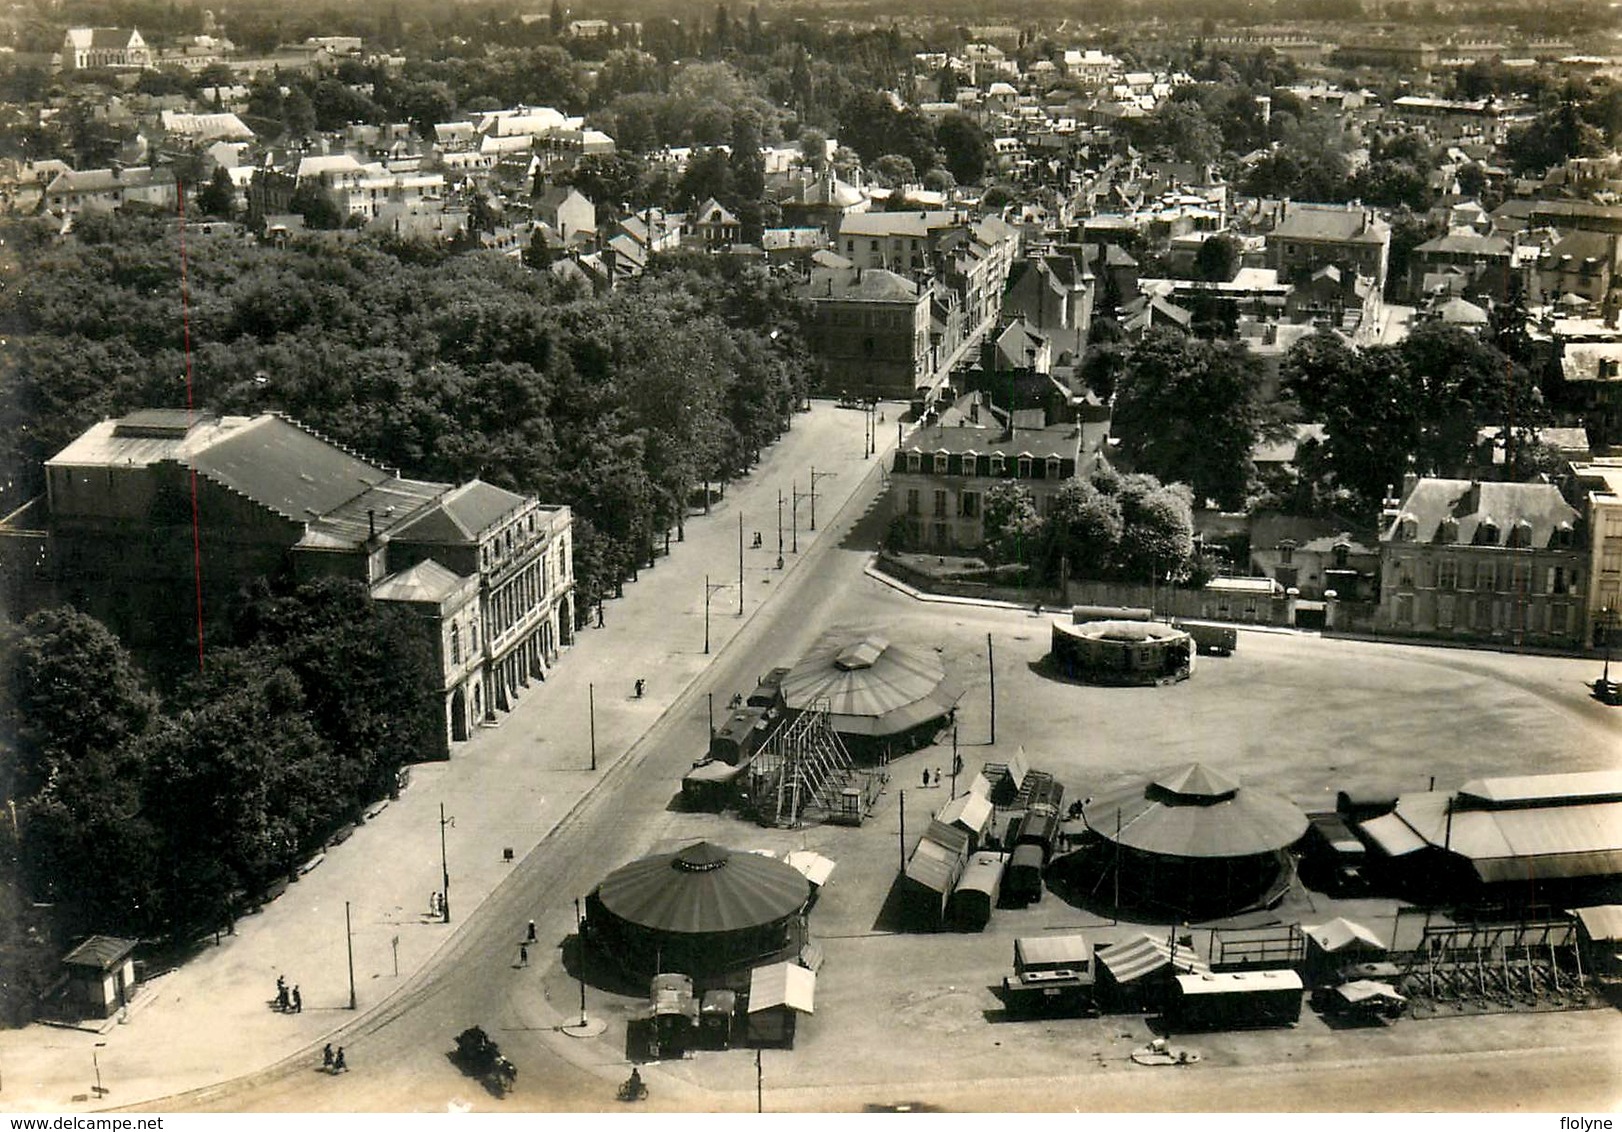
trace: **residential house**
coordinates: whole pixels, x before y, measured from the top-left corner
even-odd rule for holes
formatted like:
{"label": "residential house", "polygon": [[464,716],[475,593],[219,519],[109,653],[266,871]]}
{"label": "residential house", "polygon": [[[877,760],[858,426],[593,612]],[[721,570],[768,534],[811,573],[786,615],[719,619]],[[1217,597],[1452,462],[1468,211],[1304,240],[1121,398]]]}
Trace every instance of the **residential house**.
{"label": "residential house", "polygon": [[1598,446],[1622,441],[1622,340],[1615,337],[1597,341],[1557,340],[1563,381],[1562,398],[1568,408],[1581,413]]}
{"label": "residential house", "polygon": [[1273,579],[1285,592],[1293,588],[1307,600],[1322,600],[1331,591],[1340,600],[1370,600],[1378,590],[1381,554],[1377,545],[1369,546],[1365,539],[1334,520],[1278,514],[1261,514],[1252,519],[1250,535],[1250,573]]}
{"label": "residential house", "polygon": [[855,267],[815,267],[802,294],[810,309],[807,340],[821,371],[821,385],[825,390],[910,400],[932,374],[930,350],[931,289],[889,270]]}
{"label": "residential house", "polygon": [[176,410],[143,410],[94,425],[45,463],[47,493],[7,519],[2,545],[13,556],[32,556],[38,588],[19,604],[70,603],[95,615],[136,646],[170,647],[193,636],[199,602],[206,617],[217,617],[244,584],[258,577],[301,582],[323,577],[349,578],[367,585],[377,600],[400,603],[418,616],[442,666],[446,751],[478,722],[512,706],[521,689],[543,675],[573,635],[571,513],[475,480],[461,486],[412,480],[343,449],[303,426],[277,414],[226,417]]}
{"label": "residential house", "polygon": [[1576,502],[1583,509],[1590,540],[1588,570],[1587,609],[1589,613],[1585,626],[1585,642],[1591,646],[1622,646],[1622,459],[1612,457],[1571,465]]}
{"label": "residential house", "polygon": [[1407,285],[1410,297],[1421,298],[1434,292],[1425,284],[1428,276],[1454,268],[1464,275],[1464,282],[1456,293],[1449,287],[1449,294],[1500,296],[1506,294],[1513,250],[1509,241],[1500,235],[1480,235],[1470,231],[1454,230],[1418,245],[1410,252]]}
{"label": "residential house", "polygon": [[1095,447],[1084,448],[1084,426],[1073,422],[1040,427],[1016,427],[1010,414],[1002,413],[978,396],[966,398],[967,406],[951,408],[937,423],[914,430],[897,449],[892,462],[889,493],[891,516],[902,524],[909,547],[934,551],[969,551],[984,543],[984,504],[986,491],[1000,483],[1014,482],[1030,491],[1039,514],[1047,514],[1054,496],[1066,481],[1091,469],[1107,429],[1095,428],[1088,438]]}
{"label": "residential house", "polygon": [[1355,268],[1358,273],[1374,280],[1376,292],[1383,290],[1387,275],[1391,231],[1389,223],[1379,219],[1371,209],[1358,204],[1323,204],[1282,201],[1279,206],[1277,222],[1266,237],[1268,265],[1280,272],[1280,278],[1293,283],[1309,279],[1320,267]]}
{"label": "residential house", "polygon": [[535,219],[553,229],[566,244],[576,233],[596,231],[596,211],[593,202],[572,187],[554,185],[546,188],[533,198],[532,211]]}
{"label": "residential house", "polygon": [[1559,647],[1580,644],[1587,635],[1586,616],[1590,552],[1581,531],[1582,517],[1553,484],[1488,482],[1407,476],[1402,499],[1389,508],[1380,541],[1381,587],[1376,628],[1397,633]]}
{"label": "residential house", "polygon": [[152,66],[152,53],[137,28],[74,27],[68,29],[64,38],[60,59],[61,71],[68,72],[102,68],[119,69],[144,69]]}
{"label": "residential house", "polygon": [[46,185],[44,202],[46,209],[57,216],[73,218],[83,212],[110,212],[131,204],[145,205],[157,208],[172,209],[178,205],[178,192],[173,170],[165,168],[138,167],[61,172]]}
{"label": "residential house", "polygon": [[741,241],[741,223],[738,218],[716,200],[710,197],[689,216],[688,229],[698,244],[706,251],[724,250]]}
{"label": "residential house", "polygon": [[1534,275],[1536,293],[1544,302],[1552,302],[1563,295],[1576,295],[1596,305],[1605,303],[1622,263],[1622,241],[1617,234],[1573,229],[1539,257]]}
{"label": "residential house", "polygon": [[1094,291],[1094,278],[1069,255],[1043,255],[1017,259],[1012,266],[1001,302],[1001,314],[1005,317],[1020,316],[1052,343],[1056,362],[1066,365],[1080,364],[1090,332]]}

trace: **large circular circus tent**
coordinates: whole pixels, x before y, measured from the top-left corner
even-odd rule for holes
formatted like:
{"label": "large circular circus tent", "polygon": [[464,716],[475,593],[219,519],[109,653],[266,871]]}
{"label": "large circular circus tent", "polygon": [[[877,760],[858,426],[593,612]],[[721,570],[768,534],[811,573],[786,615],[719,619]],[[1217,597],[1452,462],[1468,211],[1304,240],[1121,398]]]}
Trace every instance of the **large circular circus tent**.
{"label": "large circular circus tent", "polygon": [[1285,798],[1241,784],[1199,763],[1124,781],[1094,796],[1082,808],[1090,850],[1080,859],[1093,867],[1096,892],[1118,893],[1120,905],[1170,910],[1189,918],[1205,918],[1270,903],[1282,895],[1291,875],[1287,849],[1302,837],[1309,825],[1305,813]]}
{"label": "large circular circus tent", "polygon": [[769,856],[731,850],[702,840],[675,852],[645,857],[620,868],[605,878],[586,899],[586,932],[590,942],[628,971],[637,973],[680,972],[701,979],[791,955],[803,944],[802,912],[810,896],[810,884],[798,870]]}
{"label": "large circular circus tent", "polygon": [[781,688],[785,704],[792,711],[827,710],[830,726],[848,742],[908,747],[915,738],[927,742],[931,732],[951,714],[962,691],[948,678],[941,657],[935,652],[898,646],[877,633],[854,637],[834,634],[823,638],[784,677]]}

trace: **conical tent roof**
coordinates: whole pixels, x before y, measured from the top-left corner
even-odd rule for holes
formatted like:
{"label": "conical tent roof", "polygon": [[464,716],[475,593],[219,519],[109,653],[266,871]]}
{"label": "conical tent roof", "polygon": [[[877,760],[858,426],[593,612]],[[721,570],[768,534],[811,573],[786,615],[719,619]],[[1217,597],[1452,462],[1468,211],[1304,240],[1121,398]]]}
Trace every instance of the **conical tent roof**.
{"label": "conical tent roof", "polygon": [[644,928],[674,933],[706,934],[745,930],[779,921],[797,911],[809,898],[809,883],[795,868],[772,858],[751,853],[737,853],[701,840],[677,852],[646,857],[620,868],[600,883],[597,895],[603,907],[614,916]]}
{"label": "conical tent roof", "polygon": [[1195,764],[1145,778],[1133,779],[1097,795],[1082,811],[1089,829],[1105,839],[1146,853],[1187,858],[1218,858],[1251,856],[1283,849],[1303,836],[1309,823],[1304,813],[1289,800],[1239,784],[1201,765]]}
{"label": "conical tent roof", "polygon": [[824,637],[785,677],[780,688],[789,709],[806,710],[826,701],[833,729],[848,734],[879,736],[896,734],[948,713],[962,693],[949,682],[938,654],[896,646],[880,634]]}

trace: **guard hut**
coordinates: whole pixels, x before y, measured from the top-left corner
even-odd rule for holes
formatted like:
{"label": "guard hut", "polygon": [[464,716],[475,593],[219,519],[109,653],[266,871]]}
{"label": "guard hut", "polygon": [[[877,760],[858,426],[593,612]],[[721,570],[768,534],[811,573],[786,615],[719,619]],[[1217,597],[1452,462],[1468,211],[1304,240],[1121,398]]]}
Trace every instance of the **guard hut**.
{"label": "guard hut", "polygon": [[107,1018],[127,1003],[136,983],[133,954],[138,941],[109,936],[96,935],[88,938],[67,954],[62,961],[68,977],[69,997],[72,1004],[90,1014]]}
{"label": "guard hut", "polygon": [[799,1015],[813,1013],[816,976],[812,971],[793,963],[779,963],[754,969],[751,973],[747,1019],[747,1030],[750,1044],[792,1047]]}
{"label": "guard hut", "polygon": [[1378,936],[1366,927],[1343,917],[1338,917],[1323,924],[1301,926],[1306,942],[1304,973],[1308,983],[1315,986],[1328,985],[1339,981],[1339,971],[1348,965],[1381,961],[1387,957],[1388,949]]}

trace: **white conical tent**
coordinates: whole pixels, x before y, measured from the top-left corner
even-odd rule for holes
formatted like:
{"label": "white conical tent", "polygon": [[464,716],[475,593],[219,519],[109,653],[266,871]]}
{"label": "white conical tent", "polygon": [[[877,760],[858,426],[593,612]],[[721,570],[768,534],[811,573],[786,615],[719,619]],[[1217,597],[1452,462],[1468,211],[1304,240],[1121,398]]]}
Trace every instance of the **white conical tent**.
{"label": "white conical tent", "polygon": [[1138,778],[1096,796],[1082,813],[1089,828],[1100,837],[1145,853],[1186,858],[1219,858],[1251,856],[1283,849],[1303,836],[1309,823],[1304,813],[1290,801],[1240,784],[1197,763],[1146,778]]}
{"label": "white conical tent", "polygon": [[841,733],[872,736],[894,735],[950,713],[961,693],[948,679],[938,654],[897,646],[881,635],[871,634],[859,637],[833,636],[822,638],[785,677],[781,686],[786,706],[799,712],[826,705],[832,727]]}

